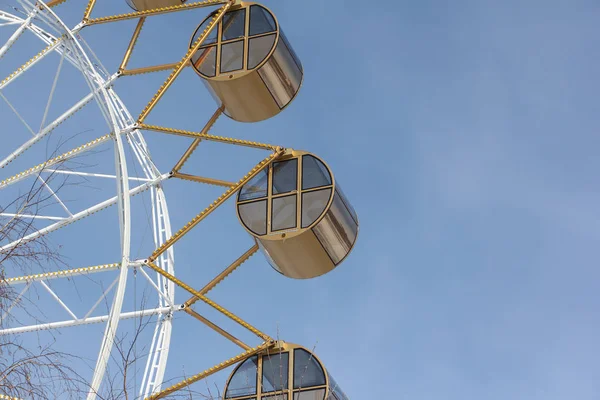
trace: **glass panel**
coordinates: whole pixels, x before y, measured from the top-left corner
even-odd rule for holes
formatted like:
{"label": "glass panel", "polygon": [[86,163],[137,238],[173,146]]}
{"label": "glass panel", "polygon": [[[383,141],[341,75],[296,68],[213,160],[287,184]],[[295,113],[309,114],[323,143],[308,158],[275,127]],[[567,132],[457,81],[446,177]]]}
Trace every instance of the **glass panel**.
{"label": "glass panel", "polygon": [[286,161],[273,163],[273,186],[272,188],[273,194],[278,194],[285,193],[297,190],[297,159],[293,159]]}
{"label": "glass panel", "polygon": [[313,224],[323,213],[330,199],[332,190],[331,188],[305,193],[302,194],[302,228],[305,228]]}
{"label": "glass panel", "polygon": [[325,216],[316,226],[312,228],[318,239],[336,265],[347,255],[355,242],[358,231],[358,226],[353,219],[350,213],[339,196],[336,191],[332,205]]}
{"label": "glass panel", "polygon": [[268,174],[267,170],[263,170],[243,186],[238,197],[238,201],[250,200],[253,199],[267,196],[268,184]]}
{"label": "glass panel", "polygon": [[264,400],[286,400],[288,399],[288,395],[286,394],[278,394],[276,395],[262,396],[260,397]]}
{"label": "glass panel", "polygon": [[248,359],[241,364],[235,372],[231,379],[227,388],[225,397],[228,399],[235,397],[254,395],[257,391],[257,364],[258,360],[257,355]]}
{"label": "glass panel", "polygon": [[257,67],[266,57],[269,53],[273,47],[276,37],[276,33],[271,35],[263,36],[257,38],[249,39],[248,69],[253,69]]}
{"label": "glass panel", "polygon": [[325,389],[318,389],[316,390],[305,391],[299,392],[295,392],[293,396],[293,400],[324,400],[325,394]]}
{"label": "glass panel", "polygon": [[276,30],[276,24],[274,19],[272,15],[264,8],[260,6],[254,5],[250,7],[250,30],[249,35],[256,35],[264,33],[271,32]]}
{"label": "glass panel", "polygon": [[297,195],[295,195],[273,199],[272,208],[272,231],[296,228]]}
{"label": "glass panel", "polygon": [[331,185],[331,176],[327,168],[321,161],[314,157],[306,154],[303,158],[302,189],[304,190],[322,186]]}
{"label": "glass panel", "polygon": [[339,195],[349,211],[351,213],[352,217],[357,224],[359,223],[358,218],[356,212],[351,204],[348,200],[344,193],[338,183],[336,186],[336,191],[338,195]]}
{"label": "glass panel", "polygon": [[245,36],[245,9],[239,10],[227,13],[223,18],[222,25],[223,26],[222,39],[223,41],[238,38]]}
{"label": "glass panel", "polygon": [[[195,42],[200,36],[201,35],[212,20],[213,15],[211,15],[204,21],[196,31],[193,38],[193,42]],[[218,26],[215,26],[207,38],[203,43],[203,46],[206,45],[212,44],[217,42],[218,28]]]}
{"label": "glass panel", "polygon": [[288,49],[291,55],[297,66],[301,71],[302,69],[302,65],[298,57],[293,48],[290,44],[286,36],[283,31],[280,31],[280,37],[283,41]]}
{"label": "glass panel", "polygon": [[[325,376],[322,368],[313,355],[302,349],[294,349],[294,389],[325,385]],[[324,396],[324,391],[319,399],[319,400],[323,400]],[[312,397],[306,397],[306,400],[310,399],[312,400]]]}
{"label": "glass panel", "polygon": [[267,207],[267,199],[255,202],[247,203],[238,205],[239,214],[242,221],[248,229],[258,235],[266,235]]}
{"label": "glass panel", "polygon": [[280,108],[284,108],[292,99],[298,91],[301,83],[303,74],[301,69],[294,60],[292,55],[283,40],[279,40],[275,51],[266,63],[258,70],[260,75]]}
{"label": "glass panel", "polygon": [[338,385],[334,378],[329,374],[328,373],[329,381],[329,386],[334,395],[337,400],[349,400],[348,398]]}
{"label": "glass panel", "polygon": [[208,77],[214,77],[216,74],[216,46],[212,46],[207,48],[202,48],[197,51],[192,58],[192,62],[194,66],[199,72]]}
{"label": "glass panel", "polygon": [[263,356],[263,363],[262,368],[263,372],[262,377],[262,392],[264,393],[268,392],[281,391],[288,388],[289,353],[285,352],[286,353],[279,353]]}
{"label": "glass panel", "polygon": [[229,72],[239,70],[243,68],[243,63],[244,41],[243,41],[232,42],[234,43],[225,44],[221,46],[221,64],[220,69],[221,73]]}

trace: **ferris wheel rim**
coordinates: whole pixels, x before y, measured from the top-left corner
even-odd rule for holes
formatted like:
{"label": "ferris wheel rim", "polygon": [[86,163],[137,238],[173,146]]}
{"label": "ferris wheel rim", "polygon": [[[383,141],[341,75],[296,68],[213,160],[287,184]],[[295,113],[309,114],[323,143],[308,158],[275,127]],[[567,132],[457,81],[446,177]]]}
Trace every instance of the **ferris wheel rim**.
{"label": "ferris wheel rim", "polygon": [[[121,312],[129,263],[131,227],[129,198],[131,194],[129,187],[129,180],[123,143],[121,133],[127,131],[125,136],[128,140],[135,135],[143,148],[146,144],[140,130],[120,127],[118,121],[117,111],[123,112],[122,121],[127,121],[127,125],[133,126],[133,119],[124,106],[119,110],[115,107],[115,103],[120,103],[120,99],[110,86],[118,76],[111,76],[107,81],[95,69],[85,50],[76,36],[79,27],[70,30],[63,22],[47,5],[42,2],[42,6],[62,28],[65,34],[69,36],[71,41],[83,60],[78,68],[90,85],[94,85],[98,91],[92,90],[98,106],[102,109],[102,102],[97,98],[101,96],[109,116],[103,113],[106,121],[115,133],[113,137],[115,154],[115,169],[117,173],[118,199],[121,230],[123,239],[121,250],[121,273],[119,277],[119,287],[114,297],[109,316],[109,320],[104,337],[88,398],[95,398],[97,390],[102,381],[108,358],[106,356],[101,362],[102,354],[110,354],[114,343],[106,347],[104,343],[114,342],[114,336]],[[146,388],[142,384],[142,390],[151,393],[159,389],[162,382],[161,368],[163,376],[167,358],[172,328],[171,317],[157,321],[157,330],[160,324],[162,345],[167,351],[161,352],[158,358],[159,372],[156,380],[147,379]],[[171,231],[166,199],[160,185],[151,186],[152,193],[156,196],[157,202],[163,210],[162,216],[165,234],[170,235]],[[12,24],[18,24],[34,33],[39,38],[44,41],[44,36],[35,29],[36,25],[31,23],[32,18],[28,20],[5,12],[1,12],[3,19],[9,19]],[[141,163],[145,174],[149,175],[155,179],[162,177],[157,169],[150,168]],[[167,266],[169,273],[173,274],[173,250],[169,256],[171,261]],[[93,79],[89,79],[84,70],[84,66],[91,70]],[[174,302],[174,290],[167,290],[166,294]],[[31,17],[38,14],[38,9],[29,4],[33,8],[30,12]],[[141,157],[147,157],[147,161],[151,161],[149,152],[141,152]],[[52,50],[61,53],[57,47]],[[18,0],[22,4],[30,2]],[[156,202],[152,202],[153,212]],[[106,336],[112,336],[108,341]],[[145,381],[147,373],[143,376]],[[98,373],[100,367],[102,373]]]}

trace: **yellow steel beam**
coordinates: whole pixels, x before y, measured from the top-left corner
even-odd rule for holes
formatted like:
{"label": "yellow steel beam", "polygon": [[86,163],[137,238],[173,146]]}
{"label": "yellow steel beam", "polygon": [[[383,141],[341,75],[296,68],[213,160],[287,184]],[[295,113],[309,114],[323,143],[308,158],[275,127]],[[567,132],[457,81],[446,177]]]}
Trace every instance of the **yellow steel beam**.
{"label": "yellow steel beam", "polygon": [[169,248],[173,245],[218,207],[231,197],[236,191],[264,169],[268,167],[271,162],[284,151],[281,148],[281,150],[270,155],[260,162],[254,168],[233,186],[231,187],[218,198],[210,205],[197,215],[182,228],[168,239],[152,253],[152,255],[148,258],[151,262],[155,260]]}
{"label": "yellow steel beam", "polygon": [[176,172],[174,172],[172,176],[175,178],[202,183],[218,186],[229,187],[235,186],[235,183],[211,178],[203,177],[187,174]]}
{"label": "yellow steel beam", "polygon": [[141,17],[138,22],[135,29],[121,64],[118,71],[121,73],[125,70],[131,56],[134,48],[138,40],[145,21],[147,17]]}
{"label": "yellow steel beam", "polygon": [[4,180],[0,181],[0,188],[18,179],[41,171],[46,168],[66,160],[89,148],[102,142],[110,140],[112,134],[108,134],[94,140],[46,161],[33,167],[19,173]]}
{"label": "yellow steel beam", "polygon": [[140,124],[138,128],[147,130],[182,136],[192,137],[209,141],[219,142],[223,143],[268,150],[276,151],[279,147],[274,145],[267,144],[245,140],[235,139],[196,132],[172,128],[144,124]]}
{"label": "yellow steel beam", "polygon": [[150,261],[146,261],[145,265],[146,265],[164,277],[168,279],[187,291],[208,305],[234,321],[265,341],[272,341],[272,338],[257,329],[234,314],[203,295],[201,293],[174,276],[170,274]]}
{"label": "yellow steel beam", "polygon": [[266,342],[259,346],[238,355],[198,374],[190,377],[158,393],[154,394],[144,400],[154,400],[161,399],[190,385],[224,369],[240,362],[265,350],[270,347],[274,346],[274,342]]}
{"label": "yellow steel beam", "polygon": [[85,21],[87,25],[91,25],[107,23],[139,18],[142,17],[152,16],[169,13],[200,8],[223,4],[229,4],[229,1],[225,0],[206,0],[204,1],[192,2],[174,6],[164,7],[116,15],[89,19]]}
{"label": "yellow steel beam", "polygon": [[[183,166],[187,161],[200,143],[201,139],[196,137],[193,142],[180,159],[174,167],[173,170],[174,172],[178,172]],[[224,105],[220,106],[211,117],[200,133],[203,134],[208,134],[209,131],[216,122],[224,110]]]}
{"label": "yellow steel beam", "polygon": [[[65,0],[51,0],[46,3],[47,7],[49,7],[51,8],[61,4],[67,1]],[[0,398],[1,400],[1,396]]]}
{"label": "yellow steel beam", "polygon": [[24,283],[37,280],[45,280],[54,278],[67,277],[71,276],[110,270],[118,269],[121,265],[120,263],[115,263],[111,264],[108,264],[88,267],[42,273],[10,278],[5,279],[4,282],[8,284],[13,284]]}
{"label": "yellow steel beam", "polygon": [[83,21],[87,23],[95,5],[96,1],[97,0],[89,0],[85,10],[84,12]]}
{"label": "yellow steel beam", "polygon": [[54,50],[62,41],[62,37],[60,37],[43,49],[37,54],[29,60],[0,82],[0,86],[3,86],[16,75],[21,72],[27,68],[33,63],[50,51]]}
{"label": "yellow steel beam", "polygon": [[[247,251],[210,282],[202,289],[198,292],[205,295],[222,281],[230,274],[234,271],[253,255],[257,252],[259,248],[258,244],[256,244]],[[199,300],[197,297],[193,296],[184,303],[184,307],[190,307]]]}
{"label": "yellow steel beam", "polygon": [[158,102],[180,74],[186,66],[189,61],[219,22],[233,3],[229,2],[219,9],[219,10],[213,17],[201,35],[191,47],[186,54],[159,89],[144,109],[138,118],[138,123],[142,123]]}
{"label": "yellow steel beam", "polygon": [[251,349],[250,347],[229,333],[201,315],[194,310],[186,307],[183,311],[197,319],[209,327],[228,339],[245,350],[247,351]]}
{"label": "yellow steel beam", "polygon": [[128,70],[124,69],[120,71],[123,76],[131,76],[163,71],[167,70],[171,70],[176,67],[179,63],[171,63],[167,64],[164,64],[153,66],[137,68]]}

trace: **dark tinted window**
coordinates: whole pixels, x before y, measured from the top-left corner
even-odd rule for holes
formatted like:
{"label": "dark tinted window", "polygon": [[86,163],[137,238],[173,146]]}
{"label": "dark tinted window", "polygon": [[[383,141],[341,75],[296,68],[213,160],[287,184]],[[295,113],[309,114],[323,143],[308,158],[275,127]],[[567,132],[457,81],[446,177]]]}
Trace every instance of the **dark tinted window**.
{"label": "dark tinted window", "polygon": [[243,40],[235,42],[221,45],[221,64],[220,69],[221,73],[229,72],[238,70],[242,69],[243,65],[244,41]]}
{"label": "dark tinted window", "polygon": [[268,174],[267,170],[263,170],[242,187],[239,196],[239,201],[248,200],[267,196],[268,182]]}
{"label": "dark tinted window", "polygon": [[205,75],[209,77],[214,77],[216,73],[216,56],[217,50],[216,46],[211,46],[206,48],[202,48],[196,52],[192,59],[192,62],[195,68]]}
{"label": "dark tinted window", "polygon": [[262,391],[263,393],[283,390],[288,388],[288,379],[289,353],[285,352],[286,353],[279,353],[263,356],[262,372]]}
{"label": "dark tinted window", "polygon": [[267,231],[266,227],[267,215],[267,200],[260,200],[260,201],[242,204],[238,205],[239,214],[242,221],[246,226],[249,229],[258,235],[265,235]]}
{"label": "dark tinted window", "polygon": [[[212,20],[212,15],[205,20],[201,26],[197,29],[193,39],[194,43],[202,34],[206,28],[210,23]],[[218,26],[215,26],[213,30],[211,32],[208,37],[203,43],[203,45],[206,45],[214,43],[217,41],[218,30]]]}
{"label": "dark tinted window", "polygon": [[245,9],[239,10],[227,13],[223,18],[222,23],[222,31],[223,29],[222,38],[223,41],[238,38],[245,36]]}
{"label": "dark tinted window", "polygon": [[302,195],[302,228],[306,228],[315,222],[323,213],[331,197],[331,188],[304,193]]}
{"label": "dark tinted window", "polygon": [[267,56],[273,47],[276,39],[276,34],[270,34],[272,35],[262,36],[255,38],[249,39],[248,69],[253,69],[257,67]]}
{"label": "dark tinted window", "polygon": [[248,359],[241,364],[232,377],[227,388],[226,395],[225,397],[229,399],[234,397],[245,396],[256,394],[257,390],[257,355]]}
{"label": "dark tinted window", "polygon": [[273,17],[267,10],[260,6],[254,5],[250,7],[250,29],[249,33],[251,36],[275,31],[277,26]]}
{"label": "dark tinted window", "polygon": [[304,190],[322,186],[331,185],[331,177],[329,172],[323,163],[313,156],[305,155],[303,158],[303,162],[302,189]]}
{"label": "dark tinted window", "polygon": [[272,231],[296,228],[297,195],[293,195],[273,199],[272,206]]}
{"label": "dark tinted window", "polygon": [[297,159],[294,159],[286,161],[273,163],[273,194],[286,193],[297,189]]}
{"label": "dark tinted window", "polygon": [[316,386],[325,385],[325,376],[322,368],[315,358],[308,352],[302,349],[294,349],[294,389],[301,388],[306,388]]}
{"label": "dark tinted window", "polygon": [[293,400],[323,400],[325,395],[325,389],[315,389],[317,390],[313,390],[298,392],[294,393],[293,398]]}

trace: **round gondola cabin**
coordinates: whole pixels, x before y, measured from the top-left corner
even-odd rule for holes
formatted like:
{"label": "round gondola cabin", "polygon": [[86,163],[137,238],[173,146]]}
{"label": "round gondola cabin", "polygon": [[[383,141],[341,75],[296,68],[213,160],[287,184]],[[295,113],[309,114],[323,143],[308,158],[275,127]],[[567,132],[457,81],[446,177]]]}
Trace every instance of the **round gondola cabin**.
{"label": "round gondola cabin", "polygon": [[237,366],[229,378],[225,390],[225,399],[230,400],[349,400],[316,356],[306,349],[297,345],[280,342],[280,348],[263,352],[248,358]]}
{"label": "round gondola cabin", "polygon": [[[224,107],[224,113],[234,120],[245,122],[256,122],[278,115],[296,96],[303,80],[303,70],[300,62],[282,31],[275,16],[266,8],[256,3],[242,1],[231,8],[193,56],[191,62],[193,67],[201,77],[217,102]],[[191,40],[190,48],[193,46],[213,18],[214,12],[198,27]]]}
{"label": "round gondola cabin", "polygon": [[255,238],[273,268],[284,275],[292,278],[305,279],[320,276],[332,270],[340,264],[351,251],[355,243],[359,228],[357,216],[353,208],[344,195],[330,170],[322,160],[307,152],[288,150],[279,160],[273,163],[241,188],[237,200],[237,212],[240,220],[244,226]]}

